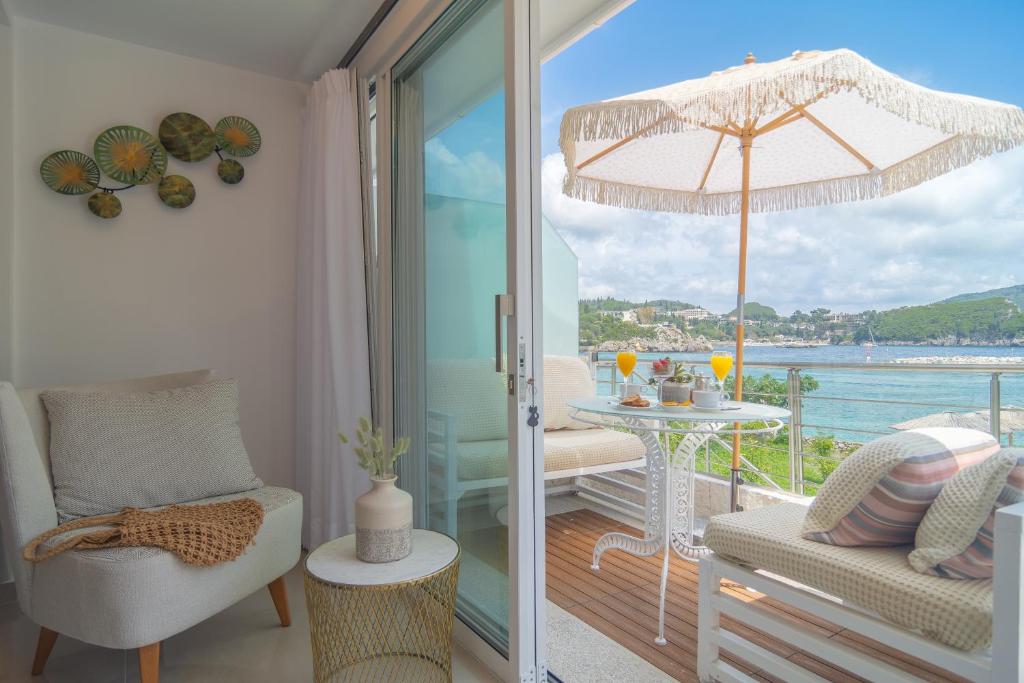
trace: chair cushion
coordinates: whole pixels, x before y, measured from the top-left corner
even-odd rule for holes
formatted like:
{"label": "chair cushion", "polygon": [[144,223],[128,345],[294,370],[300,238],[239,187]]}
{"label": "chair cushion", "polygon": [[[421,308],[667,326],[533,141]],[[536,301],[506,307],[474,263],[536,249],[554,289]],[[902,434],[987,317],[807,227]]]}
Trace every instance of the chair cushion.
{"label": "chair cushion", "polygon": [[587,365],[579,358],[567,356],[544,356],[544,430],[572,429],[577,430],[592,430],[593,425],[578,421],[570,417],[567,401],[573,399],[588,398],[596,395],[596,388]]}
{"label": "chair cushion", "polygon": [[606,465],[637,460],[645,457],[646,450],[640,438],[634,434],[599,428],[592,428],[585,430],[563,430],[546,432],[544,436],[545,472],[551,472]]}
{"label": "chair cushion", "polygon": [[453,417],[455,421],[456,440],[468,442],[494,440],[503,440],[507,438],[507,394],[502,373],[495,372],[494,361],[489,359],[442,359],[431,361],[427,366],[427,404],[430,409]]}
{"label": "chair cushion", "polygon": [[253,471],[238,426],[238,390],[234,380],[218,380],[197,385],[149,392],[118,393],[48,390],[41,393],[51,422],[51,466],[56,507],[61,520],[114,512],[128,506],[142,508],[178,503],[253,489],[263,485]]}
{"label": "chair cushion", "polygon": [[804,538],[814,541],[847,546],[883,546],[912,544],[918,525],[946,481],[961,469],[987,458],[998,450],[999,445],[991,435],[975,430],[956,428],[914,429],[883,437],[866,444],[843,461],[821,487],[808,512],[803,532]]}
{"label": "chair cushion", "polygon": [[[645,457],[646,450],[641,440],[633,434],[598,428],[586,430],[563,430],[544,433],[545,472],[555,472],[592,466],[605,465],[635,460]],[[508,473],[508,447],[506,439],[474,442],[463,442],[456,445],[458,461],[458,476],[461,481],[468,481],[505,477]]]}
{"label": "chair cushion", "polygon": [[194,501],[198,504],[252,497],[264,506],[265,519],[251,546],[238,559],[209,567],[188,566],[169,551],[146,547],[115,548],[68,551],[35,566],[31,617],[36,623],[86,643],[127,650],[163,640],[212,616],[289,571],[299,559],[302,516],[302,495],[285,488],[263,487],[252,491]]}
{"label": "chair cushion", "polygon": [[954,581],[917,572],[907,563],[908,546],[882,547],[841,547],[807,540],[800,535],[807,508],[797,503],[785,503],[755,510],[716,516],[709,521],[703,541],[715,552],[736,562],[769,572],[824,592],[877,614],[888,621],[942,643],[963,650],[986,648],[991,644],[993,601],[991,580]]}
{"label": "chair cushion", "polygon": [[17,392],[30,422],[36,445],[49,473],[50,423],[40,394],[47,390],[61,390],[85,392],[109,392],[116,393],[152,391],[194,385],[210,381],[214,376],[214,371],[207,369],[101,383],[18,389]]}
{"label": "chair cushion", "polygon": [[919,571],[949,578],[966,579],[992,578],[993,574],[994,524],[995,513],[999,508],[1024,501],[1024,449],[1003,449],[989,459],[960,471],[948,481],[923,519],[917,531],[914,550],[908,557],[910,564]]}

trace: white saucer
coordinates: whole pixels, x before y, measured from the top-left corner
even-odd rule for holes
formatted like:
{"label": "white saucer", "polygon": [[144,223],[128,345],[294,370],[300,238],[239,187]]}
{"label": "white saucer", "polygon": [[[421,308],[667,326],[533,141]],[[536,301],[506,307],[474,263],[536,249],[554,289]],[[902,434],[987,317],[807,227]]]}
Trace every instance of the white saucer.
{"label": "white saucer", "polygon": [[701,407],[694,404],[691,406],[693,410],[701,412],[713,412],[718,411],[722,408],[718,407]]}

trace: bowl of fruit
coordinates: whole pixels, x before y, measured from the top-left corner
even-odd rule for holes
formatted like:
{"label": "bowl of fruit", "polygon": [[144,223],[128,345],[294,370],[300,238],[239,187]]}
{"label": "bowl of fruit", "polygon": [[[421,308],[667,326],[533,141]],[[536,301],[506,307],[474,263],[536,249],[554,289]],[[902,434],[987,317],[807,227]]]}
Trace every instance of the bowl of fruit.
{"label": "bowl of fruit", "polygon": [[652,366],[652,371],[654,376],[664,376],[666,377],[672,374],[672,363],[669,357],[665,357],[665,358],[653,361]]}

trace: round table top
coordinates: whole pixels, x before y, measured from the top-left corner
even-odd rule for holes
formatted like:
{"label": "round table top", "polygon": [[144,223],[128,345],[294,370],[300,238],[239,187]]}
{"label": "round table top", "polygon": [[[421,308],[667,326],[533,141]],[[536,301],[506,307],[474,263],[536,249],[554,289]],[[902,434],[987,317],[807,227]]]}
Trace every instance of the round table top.
{"label": "round table top", "polygon": [[356,555],[355,535],[351,534],[325,543],[308,555],[305,564],[307,572],[316,578],[329,583],[353,586],[375,586],[406,582],[434,574],[451,564],[458,557],[459,545],[447,535],[424,529],[413,529],[412,534],[412,551],[408,556],[398,561],[385,563],[370,563],[359,560]]}
{"label": "round table top", "polygon": [[612,416],[666,421],[671,420],[683,420],[697,422],[750,422],[782,419],[790,416],[791,412],[786,409],[755,403],[731,401],[725,401],[725,409],[703,410],[691,407],[683,410],[670,410],[663,408],[653,399],[650,408],[632,408],[620,406],[618,398],[605,396],[580,399],[574,399],[567,402],[570,407],[582,412]]}

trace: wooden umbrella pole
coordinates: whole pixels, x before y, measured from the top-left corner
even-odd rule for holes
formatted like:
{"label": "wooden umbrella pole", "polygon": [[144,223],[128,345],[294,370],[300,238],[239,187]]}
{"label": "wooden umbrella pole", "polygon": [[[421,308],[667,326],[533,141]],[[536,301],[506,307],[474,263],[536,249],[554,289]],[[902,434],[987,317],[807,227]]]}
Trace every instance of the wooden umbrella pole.
{"label": "wooden umbrella pole", "polygon": [[[750,184],[750,157],[754,133],[748,129],[741,135],[742,165],[740,225],[740,241],[738,267],[736,341],[735,385],[734,399],[738,401],[743,399],[744,316],[748,225]],[[730,500],[730,511],[736,511],[738,507],[738,497],[740,481],[740,423],[734,423],[734,432],[732,436],[732,462]]]}

